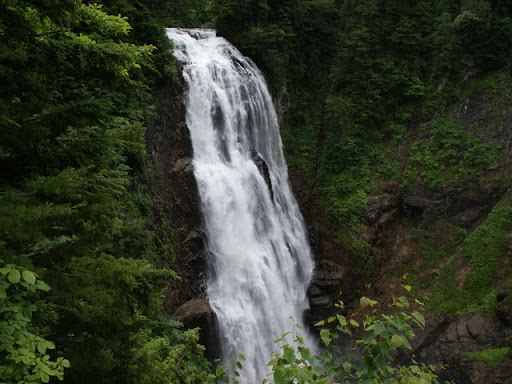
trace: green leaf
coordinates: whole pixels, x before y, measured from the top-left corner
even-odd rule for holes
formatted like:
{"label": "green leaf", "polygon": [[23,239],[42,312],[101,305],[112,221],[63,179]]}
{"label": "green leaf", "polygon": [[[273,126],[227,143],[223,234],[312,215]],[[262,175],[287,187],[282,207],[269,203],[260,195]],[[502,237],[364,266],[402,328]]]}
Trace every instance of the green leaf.
{"label": "green leaf", "polygon": [[392,346],[395,348],[398,348],[402,346],[404,342],[404,338],[401,336],[396,334],[392,336],[390,341]]}
{"label": "green leaf", "polygon": [[239,353],[237,356],[237,358],[241,361],[246,361],[246,359],[244,355]]}
{"label": "green leaf", "polygon": [[347,325],[347,323],[346,319],[343,315],[339,315],[338,313],[337,318],[340,325],[341,326],[343,327]]}
{"label": "green leaf", "polygon": [[370,299],[366,297],[365,298],[364,296],[360,298],[360,306],[361,308],[365,308],[366,306],[370,305]]}
{"label": "green leaf", "polygon": [[356,327],[359,327],[360,326],[358,322],[352,319],[350,319],[350,324]]}
{"label": "green leaf", "polygon": [[330,331],[326,329],[322,329],[320,332],[320,336],[325,345],[328,346],[332,340],[331,336],[330,335]]}
{"label": "green leaf", "polygon": [[224,366],[217,366],[216,371],[216,376],[219,377],[223,374],[226,367]]}
{"label": "green leaf", "polygon": [[37,348],[38,352],[44,355],[45,354],[47,349],[46,342],[42,341],[42,342],[37,343]]}
{"label": "green leaf", "polygon": [[382,355],[383,355],[388,359],[392,361],[394,360],[393,356],[390,353],[391,345],[388,341],[384,341],[379,344],[379,348]]}
{"label": "green leaf", "polygon": [[418,312],[414,311],[416,312],[412,312],[411,314],[423,327],[425,324],[425,320],[422,314]]}
{"label": "green leaf", "polygon": [[295,354],[294,349],[288,346],[286,346],[282,349],[284,350],[283,353],[284,357],[286,360],[288,364],[293,364],[291,363],[295,362]]}
{"label": "green leaf", "polygon": [[286,382],[286,376],[287,376],[284,368],[280,366],[279,366],[275,368],[274,373],[273,375],[275,384],[285,384]]}
{"label": "green leaf", "polygon": [[377,322],[373,324],[373,331],[376,336],[378,336],[382,334],[386,329],[385,325],[384,324],[380,322]]}
{"label": "green leaf", "polygon": [[42,372],[40,372],[40,377],[42,382],[47,383],[48,383],[50,378],[46,373]]}
{"label": "green leaf", "polygon": [[297,376],[298,384],[303,384],[310,383],[312,380],[311,374],[305,370],[304,369],[300,371]]}
{"label": "green leaf", "polygon": [[372,344],[375,340],[375,336],[374,332],[370,331],[365,333],[364,338],[363,340],[364,344]]}
{"label": "green leaf", "polygon": [[20,280],[20,273],[18,269],[13,269],[9,272],[8,276],[8,280],[13,284],[15,284],[19,282]]}
{"label": "green leaf", "polygon": [[303,360],[307,360],[310,356],[310,352],[311,353],[309,348],[300,347],[299,350],[300,355]]}
{"label": "green leaf", "polygon": [[407,349],[411,350],[412,348],[412,347],[407,339],[408,338],[406,338],[402,336],[403,344]]}
{"label": "green leaf", "polygon": [[36,282],[36,277],[34,273],[30,271],[26,270],[25,269],[22,273],[22,276],[24,280],[28,283],[32,285],[33,284]]}

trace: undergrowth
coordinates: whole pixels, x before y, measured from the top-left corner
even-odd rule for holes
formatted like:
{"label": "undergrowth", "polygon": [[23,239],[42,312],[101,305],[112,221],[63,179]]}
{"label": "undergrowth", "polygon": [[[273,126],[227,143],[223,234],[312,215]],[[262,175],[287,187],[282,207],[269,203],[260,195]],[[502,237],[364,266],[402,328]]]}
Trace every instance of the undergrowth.
{"label": "undergrowth", "polygon": [[404,184],[406,188],[411,189],[420,182],[428,190],[433,190],[443,185],[460,181],[472,177],[478,177],[478,172],[486,168],[498,160],[498,151],[496,147],[492,147],[476,138],[470,133],[450,119],[443,118],[422,129],[427,138],[416,143],[412,147],[409,154],[408,163],[404,175]]}
{"label": "undergrowth", "polygon": [[[507,280],[512,274],[512,270],[506,262],[506,257],[512,242],[511,234],[512,230],[512,200],[510,192],[497,204],[487,217],[486,221],[467,237],[452,259],[445,265],[439,277],[435,283],[430,304],[436,311],[449,313],[462,314],[480,310],[487,312],[494,308],[496,304],[496,296],[499,282]],[[469,269],[466,276],[457,276],[457,272],[465,268]]]}

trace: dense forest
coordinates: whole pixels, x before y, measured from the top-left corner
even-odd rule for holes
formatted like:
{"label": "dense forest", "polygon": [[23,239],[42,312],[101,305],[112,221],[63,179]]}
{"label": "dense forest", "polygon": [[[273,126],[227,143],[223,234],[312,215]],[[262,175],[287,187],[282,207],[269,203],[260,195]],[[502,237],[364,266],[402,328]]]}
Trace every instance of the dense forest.
{"label": "dense forest", "polygon": [[[148,163],[145,135],[148,122],[155,118],[155,106],[163,89],[178,74],[171,43],[165,34],[164,27],[213,27],[257,63],[266,77],[280,113],[283,143],[290,171],[300,185],[303,199],[316,207],[316,219],[344,253],[345,263],[359,282],[354,295],[362,295],[379,265],[364,234],[364,212],[389,185],[400,185],[401,190],[435,194],[465,182],[501,182],[506,187],[484,219],[467,226],[440,220],[420,223],[415,214],[402,215],[401,224],[417,247],[424,264],[395,271],[397,276],[408,275],[408,294],[432,294],[428,308],[438,313],[463,314],[478,310],[490,312],[497,306],[496,295],[512,278],[511,266],[507,263],[512,239],[512,204],[508,150],[499,137],[487,138],[483,121],[468,130],[457,123],[453,107],[475,92],[488,96],[490,103],[511,106],[512,3],[506,0],[229,0],[107,0],[89,4],[73,0],[0,0],[0,375],[4,383],[47,382],[59,379],[71,383],[208,383],[216,380],[209,361],[204,356],[197,329],[185,330],[162,306],[170,280],[180,279],[171,266],[177,248],[172,236],[161,236],[153,218],[152,202],[147,193]],[[421,275],[420,270],[434,266],[440,270],[435,280]],[[287,348],[274,364],[293,363]],[[298,382],[318,382],[310,372]],[[284,370],[274,378],[275,382],[286,382]],[[461,285],[458,269],[469,271]],[[321,338],[329,344],[331,335],[323,333]]]}

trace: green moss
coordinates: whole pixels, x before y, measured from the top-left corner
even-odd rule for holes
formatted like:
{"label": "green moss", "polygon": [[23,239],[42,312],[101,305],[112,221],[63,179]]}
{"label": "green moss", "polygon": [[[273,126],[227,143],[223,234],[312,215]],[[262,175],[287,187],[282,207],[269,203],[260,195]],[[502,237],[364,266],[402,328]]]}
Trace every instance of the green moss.
{"label": "green moss", "polygon": [[[351,271],[358,277],[360,282],[365,282],[369,281],[375,262],[374,257],[367,251],[370,246],[367,242],[356,239],[350,233],[339,231],[333,235],[335,236],[335,240],[344,251],[346,257],[350,264]],[[357,287],[361,289],[361,286]]]}
{"label": "green moss", "polygon": [[379,155],[376,170],[378,179],[383,180],[400,180],[400,159],[398,155],[399,151],[399,146],[402,144],[404,135],[407,127],[399,124],[391,123],[386,128],[385,132],[390,138]]}
{"label": "green moss", "polygon": [[473,360],[484,361],[492,368],[496,368],[506,357],[510,353],[511,349],[508,347],[502,347],[504,348],[488,349],[477,352],[466,352],[465,355],[469,358]]}
{"label": "green moss", "polygon": [[286,121],[281,127],[281,136],[285,155],[289,167],[304,176],[304,179],[314,180],[316,172],[316,163],[318,135],[321,122],[322,103],[320,98],[308,91],[303,91],[293,96],[292,103]]}
{"label": "green moss", "polygon": [[512,276],[512,272],[503,262],[512,243],[512,239],[509,235],[512,231],[512,199],[509,192],[494,208],[483,223],[465,239],[457,252],[458,268],[470,268],[462,285],[456,275],[454,258],[446,264],[434,285],[431,302],[431,306],[439,312],[460,314],[473,312],[478,310],[489,312],[495,307],[497,290],[500,284]]}
{"label": "green moss", "polygon": [[512,200],[509,195],[496,205],[489,215],[486,221],[470,235],[464,243],[461,252],[465,259],[471,264],[471,269],[465,281],[464,288],[472,292],[476,292],[485,291],[488,286],[492,283],[493,276],[499,269],[503,267],[503,260],[511,243],[511,239],[508,235],[512,230]]}
{"label": "green moss", "polygon": [[507,84],[509,85],[512,84],[512,77],[510,73],[502,70],[497,71],[489,72],[471,81],[469,85],[470,92],[473,91],[479,92],[490,93],[495,91]]}
{"label": "green moss", "polygon": [[463,241],[466,236],[466,231],[442,220],[435,226],[437,227],[434,231],[430,232],[422,227],[415,228],[411,231],[412,241],[415,246],[415,250],[421,258],[421,262],[417,270],[421,271],[427,268],[433,268],[438,266],[440,261],[444,259],[448,256],[454,254],[457,248]]}
{"label": "green moss", "polygon": [[492,147],[473,136],[462,127],[457,125],[452,120],[442,118],[424,129],[428,136],[425,140],[419,141],[413,145],[409,153],[408,162],[405,172],[404,183],[408,188],[412,188],[415,184],[420,183],[428,190],[433,190],[448,183],[457,182],[472,177],[476,177],[479,172],[498,160],[498,149]]}

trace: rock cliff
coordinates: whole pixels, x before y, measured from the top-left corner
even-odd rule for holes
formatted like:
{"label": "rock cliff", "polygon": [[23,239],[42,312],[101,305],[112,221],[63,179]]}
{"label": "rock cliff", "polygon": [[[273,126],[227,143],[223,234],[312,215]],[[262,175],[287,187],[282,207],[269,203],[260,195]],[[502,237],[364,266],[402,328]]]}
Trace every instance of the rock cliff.
{"label": "rock cliff", "polygon": [[[416,297],[432,294],[433,285],[447,263],[454,258],[465,237],[479,228],[499,201],[503,200],[511,186],[512,107],[508,88],[504,86],[492,93],[474,92],[452,107],[449,117],[473,136],[493,147],[499,147],[499,161],[470,177],[428,189],[421,181],[411,187],[396,181],[374,180],[382,193],[368,196],[368,207],[360,218],[358,229],[341,231],[353,243],[340,241],[333,234],[333,224],[328,221],[309,186],[294,170],[290,168],[290,178],[308,225],[310,241],[316,260],[316,270],[309,290],[310,306],[308,317],[311,323],[324,319],[335,311],[335,303],[339,300],[349,302],[360,295],[366,295],[384,303],[394,296],[404,295],[402,276],[413,271]],[[154,225],[161,238],[173,244],[169,252],[168,266],[180,274],[181,279],[170,283],[166,300],[167,310],[189,326],[209,327],[213,314],[203,303],[206,268],[197,189],[192,170],[192,150],[181,99],[183,84],[179,76],[165,87],[157,107],[157,117],[150,125],[147,135],[150,179],[148,190],[153,201]],[[428,316],[428,329],[419,332],[412,349],[415,356],[423,362],[446,367],[440,371],[440,378],[458,383],[503,383],[511,381],[512,358],[505,356],[494,369],[485,361],[474,357],[471,353],[512,347],[510,343],[512,319],[511,292],[509,285],[502,285],[496,298],[497,306],[485,314],[474,312],[461,315]],[[421,130],[414,129],[406,133],[399,151],[402,172],[407,167],[407,155],[414,144],[428,139],[428,125]],[[469,267],[460,260],[456,278],[462,286]],[[363,263],[371,267],[371,274],[366,274],[354,267]],[[429,262],[428,247],[438,254]],[[203,342],[210,337],[203,331]],[[509,248],[508,260],[512,254]]]}
{"label": "rock cliff", "polygon": [[169,268],[177,272],[180,278],[170,282],[165,302],[167,311],[172,313],[181,305],[190,300],[203,297],[206,266],[204,255],[204,244],[202,234],[202,225],[197,187],[192,168],[192,157],[193,153],[189,131],[185,122],[185,114],[182,98],[184,85],[179,67],[179,74],[164,87],[156,108],[156,117],[149,126],[146,137],[148,152],[148,191],[153,203],[154,226],[159,237],[171,246],[167,263]]}
{"label": "rock cliff", "polygon": [[[413,284],[415,297],[431,296],[446,265],[455,265],[455,284],[461,290],[472,267],[462,255],[460,249],[469,235],[482,226],[498,202],[509,204],[508,192],[511,186],[512,105],[510,101],[511,88],[505,83],[490,92],[467,92],[465,97],[450,109],[448,117],[466,132],[497,151],[499,160],[474,175],[445,183],[429,189],[420,177],[413,185],[405,185],[400,181],[374,179],[374,183],[382,193],[368,196],[367,208],[360,217],[360,224],[357,229],[337,228],[346,238],[350,238],[357,249],[346,247],[351,242],[335,240],[332,225],[323,214],[311,190],[303,186],[307,184],[291,169],[291,179],[310,229],[310,235],[317,257],[317,270],[309,292],[311,304],[311,320],[315,321],[335,312],[334,303],[340,299],[349,303],[357,296],[366,295],[383,303],[389,302],[392,297],[407,294],[402,285]],[[419,361],[446,367],[439,371],[441,380],[451,380],[455,383],[471,383],[475,384],[512,382],[510,347],[511,326],[508,299],[511,293],[504,277],[512,256],[510,246],[502,258],[503,266],[493,275],[493,286],[488,286],[489,300],[496,302],[482,312],[464,309],[461,315],[447,314],[440,316],[428,315],[429,329],[419,332],[413,353],[407,355],[404,360],[414,354]],[[407,167],[408,155],[414,145],[428,140],[430,123],[406,132],[396,153],[402,173]],[[496,367],[477,357],[496,350],[509,351]],[[371,274],[362,274],[354,266],[361,265],[357,258],[369,260]],[[510,244],[511,231],[503,239],[503,244]],[[409,275],[407,283],[402,278]]]}

